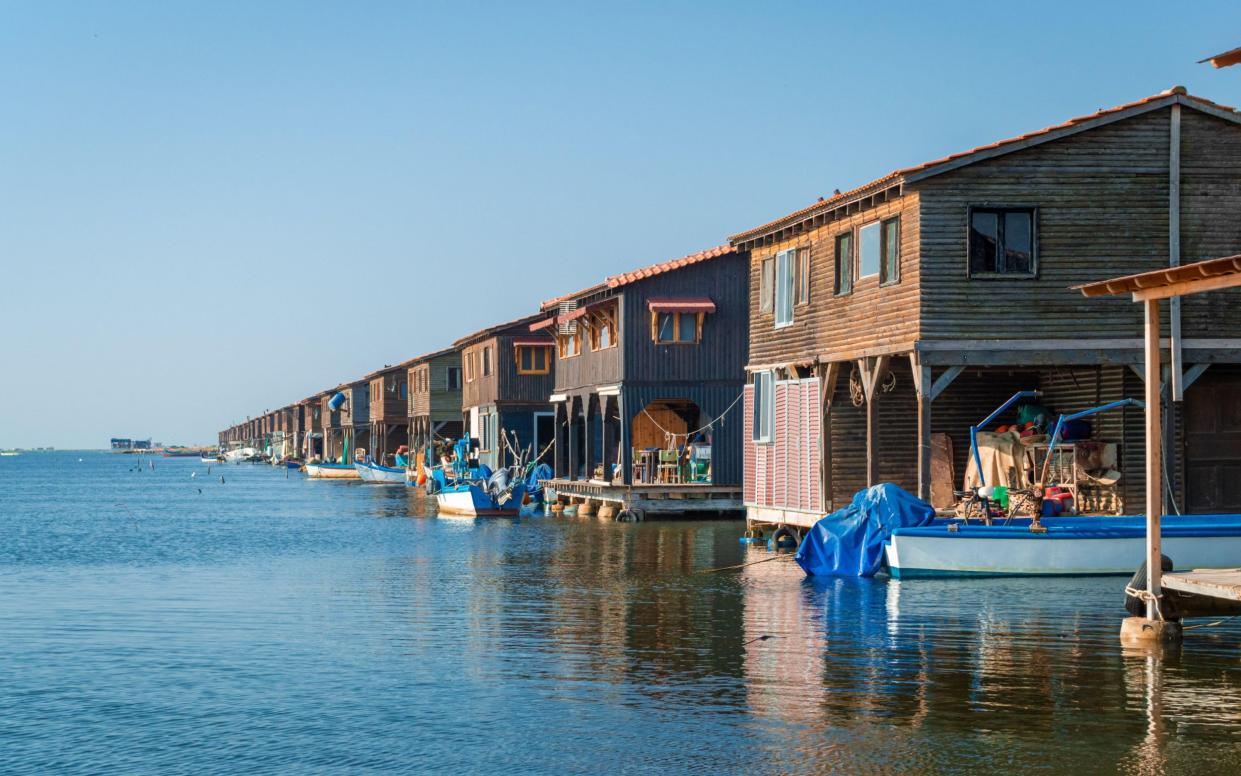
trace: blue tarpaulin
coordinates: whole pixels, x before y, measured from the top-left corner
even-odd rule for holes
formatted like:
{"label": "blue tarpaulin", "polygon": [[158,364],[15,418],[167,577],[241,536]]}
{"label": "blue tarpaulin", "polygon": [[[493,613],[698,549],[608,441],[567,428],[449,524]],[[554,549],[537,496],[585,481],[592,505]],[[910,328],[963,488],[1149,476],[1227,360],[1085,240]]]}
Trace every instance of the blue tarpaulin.
{"label": "blue tarpaulin", "polygon": [[884,557],[884,543],[896,528],[928,525],[934,518],[934,508],[894,484],[884,483],[859,491],[848,506],[825,517],[816,523],[800,544],[795,559],[808,576],[872,576],[882,568]]}

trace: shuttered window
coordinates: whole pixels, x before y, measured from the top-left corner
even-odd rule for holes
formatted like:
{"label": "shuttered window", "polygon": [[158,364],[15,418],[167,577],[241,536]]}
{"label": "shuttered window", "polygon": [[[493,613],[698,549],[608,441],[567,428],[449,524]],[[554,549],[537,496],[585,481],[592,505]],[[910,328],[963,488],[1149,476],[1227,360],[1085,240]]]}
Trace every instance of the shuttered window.
{"label": "shuttered window", "polygon": [[754,441],[760,443],[769,443],[773,441],[774,435],[775,406],[774,401],[774,373],[770,371],[754,373],[754,389],[753,420],[752,424]]}
{"label": "shuttered window", "polygon": [[776,259],[775,308],[775,327],[789,326],[793,321],[793,313],[795,293],[795,281],[794,264],[795,250],[786,250],[778,253]]}
{"label": "shuttered window", "polygon": [[774,283],[774,260],[769,258],[762,261],[760,269],[760,286],[759,290],[760,306],[760,312],[769,313],[773,311]]}
{"label": "shuttered window", "polygon": [[795,297],[795,304],[800,305],[808,304],[810,292],[810,248],[801,248],[796,251],[795,262],[796,290]]}

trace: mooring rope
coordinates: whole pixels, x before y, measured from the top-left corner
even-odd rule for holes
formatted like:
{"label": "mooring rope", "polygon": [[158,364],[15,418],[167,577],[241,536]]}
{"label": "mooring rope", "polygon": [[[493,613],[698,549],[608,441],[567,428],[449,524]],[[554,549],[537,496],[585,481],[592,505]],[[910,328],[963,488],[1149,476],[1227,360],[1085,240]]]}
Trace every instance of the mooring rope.
{"label": "mooring rope", "polygon": [[675,437],[682,436],[688,438],[708,429],[723,420],[744,396],[744,390],[720,415],[709,423],[693,431],[681,433],[671,432],[661,426],[649,412],[644,407],[643,412],[657,428],[667,436]]}

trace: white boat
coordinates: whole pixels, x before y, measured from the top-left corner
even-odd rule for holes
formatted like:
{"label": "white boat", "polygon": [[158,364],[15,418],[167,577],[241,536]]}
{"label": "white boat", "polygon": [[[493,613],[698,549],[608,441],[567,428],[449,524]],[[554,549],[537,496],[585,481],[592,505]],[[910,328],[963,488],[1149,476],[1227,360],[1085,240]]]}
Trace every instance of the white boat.
{"label": "white boat", "polygon": [[224,458],[227,463],[238,463],[248,459],[256,455],[257,451],[253,448],[249,447],[230,449],[224,453]]}
{"label": "white boat", "polygon": [[402,468],[387,467],[371,462],[355,462],[354,467],[362,481],[377,484],[405,484],[406,470]]}
{"label": "white boat", "polygon": [[360,479],[359,474],[353,465],[332,463],[307,463],[304,468],[309,479]]}
{"label": "white boat", "polygon": [[0,456],[7,457],[12,457],[20,455],[20,452],[13,450],[6,450],[4,451],[0,451]]}
{"label": "white boat", "polygon": [[[1042,519],[1046,533],[1031,532],[1029,518],[1016,519],[1009,525],[962,524],[958,521],[938,521],[928,526],[895,528],[885,547],[888,568],[893,578],[903,579],[927,577],[1131,575],[1145,559],[1145,517],[1062,517]],[[1162,552],[1173,561],[1176,570],[1241,566],[1241,515],[1173,516],[1162,518]]]}

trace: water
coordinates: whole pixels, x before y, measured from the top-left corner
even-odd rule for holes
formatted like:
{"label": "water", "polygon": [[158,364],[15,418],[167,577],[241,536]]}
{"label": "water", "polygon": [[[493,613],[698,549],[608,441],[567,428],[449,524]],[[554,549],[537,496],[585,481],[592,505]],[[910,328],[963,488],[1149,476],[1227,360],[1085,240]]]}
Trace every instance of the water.
{"label": "water", "polygon": [[311,481],[265,466],[205,466],[194,459],[155,459],[156,469],[136,471],[136,457],[93,453],[54,453],[0,459],[0,772],[187,772],[700,773],[1093,773],[1100,772],[1241,773],[1241,622],[1191,631],[1179,655],[1124,655],[1117,642],[1120,580],[884,581],[840,580],[811,584],[783,560],[711,575],[700,571],[771,556],[739,545],[740,522],[613,524],[592,520],[437,520],[428,504],[406,489]]}

